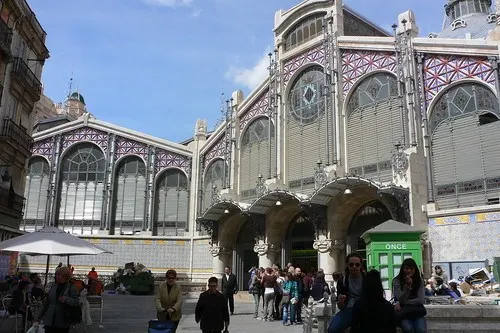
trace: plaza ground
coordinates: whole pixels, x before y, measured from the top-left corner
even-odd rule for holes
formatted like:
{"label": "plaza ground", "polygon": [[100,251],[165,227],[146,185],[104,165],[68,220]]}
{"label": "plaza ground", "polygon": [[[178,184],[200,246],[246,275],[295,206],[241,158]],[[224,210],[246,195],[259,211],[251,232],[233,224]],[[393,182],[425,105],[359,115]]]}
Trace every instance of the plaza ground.
{"label": "plaza ground", "polygon": [[[86,332],[81,324],[71,329],[69,333],[148,333],[148,321],[156,318],[156,312],[154,302],[154,296],[108,295],[103,296],[104,305],[103,322],[99,322],[100,311],[97,309],[92,309],[91,314],[93,322],[92,326],[86,326]],[[280,321],[266,322],[259,320],[253,319],[253,314],[254,306],[247,294],[240,294],[235,299],[235,313],[231,317],[230,332],[247,333],[258,331],[279,333],[283,332],[292,333],[297,333],[302,332],[302,325],[284,327]],[[177,332],[201,332],[198,325],[194,319],[194,311],[198,296],[195,294],[185,295],[182,309],[183,315]],[[0,333],[14,333],[15,324],[12,319],[8,319],[0,318]]]}
{"label": "plaza ground", "polygon": [[[87,328],[87,333],[147,333],[148,321],[155,318],[156,314],[153,296],[108,295],[104,295],[104,310],[103,323],[98,323],[99,315],[99,310],[92,310],[92,319],[95,321],[92,326]],[[231,318],[230,332],[237,331],[241,333],[260,331],[280,333],[280,332],[297,333],[302,332],[302,325],[284,327],[280,321],[268,322],[253,319],[253,303],[236,298],[235,313]],[[194,311],[197,298],[186,298],[183,305],[183,317],[181,321],[177,332],[200,332],[199,325],[195,323],[194,316]],[[83,332],[82,328],[79,332]]]}

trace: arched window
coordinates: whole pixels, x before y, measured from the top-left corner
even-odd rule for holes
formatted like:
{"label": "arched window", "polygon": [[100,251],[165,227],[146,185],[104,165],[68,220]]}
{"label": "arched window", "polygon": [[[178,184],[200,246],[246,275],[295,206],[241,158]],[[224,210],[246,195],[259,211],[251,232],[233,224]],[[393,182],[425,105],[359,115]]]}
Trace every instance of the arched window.
{"label": "arched window", "polygon": [[294,120],[302,125],[306,125],[314,122],[324,114],[324,98],[325,94],[324,87],[324,74],[322,68],[318,66],[314,66],[303,71],[295,81],[289,95],[290,113]]}
{"label": "arched window", "polygon": [[117,167],[115,176],[114,193],[114,208],[112,221],[114,221],[113,227],[116,234],[133,234],[141,230],[146,227],[144,224],[146,192],[147,188],[146,173],[146,169],[145,164],[142,159],[136,156],[129,156],[122,160]]}
{"label": "arched window", "polygon": [[189,195],[188,180],[185,174],[179,170],[172,169],[164,172],[160,175],[157,181],[156,194],[156,205],[155,210],[156,220],[154,224],[154,235],[161,236],[183,236],[188,227],[188,217]]}
{"label": "arched window", "polygon": [[315,65],[307,68],[299,74],[291,84],[287,102],[286,127],[286,136],[285,141],[287,153],[286,168],[287,172],[288,186],[291,190],[305,190],[314,189],[314,168],[318,160],[327,161],[327,141],[332,141],[332,131],[328,131],[330,138],[326,138],[327,126],[325,114],[327,104],[329,112],[331,112],[331,103],[329,103],[329,95],[325,90],[325,75],[322,66]]}
{"label": "arched window", "polygon": [[[240,190],[241,198],[245,201],[255,199],[257,195],[256,188],[256,184],[259,174],[268,179],[269,173],[269,162],[271,162],[271,177],[273,177],[275,172],[274,157],[275,146],[274,131],[274,125],[264,116],[253,121],[246,129],[242,136],[241,145],[240,170]],[[269,146],[269,132],[271,141]],[[268,160],[271,155],[271,161]]]}
{"label": "arched window", "polygon": [[22,223],[21,229],[25,231],[31,232],[41,228],[44,226],[48,192],[50,184],[50,170],[48,162],[44,158],[37,156],[30,159],[28,169],[28,173],[26,177],[25,196],[26,200],[25,204],[24,219]]}
{"label": "arched window", "polygon": [[392,180],[392,167],[390,161],[395,145],[401,142],[406,129],[407,117],[401,114],[396,78],[392,74],[384,73],[378,73],[366,78],[355,88],[348,101],[346,110],[347,118],[347,157],[350,173],[356,175],[382,182],[388,182]]}
{"label": "arched window", "polygon": [[63,229],[72,233],[91,234],[97,232],[101,226],[102,209],[105,175],[105,158],[103,153],[100,148],[93,144],[89,143],[80,143],[73,147],[63,158],[61,170],[59,198],[59,211],[58,226]]}
{"label": "arched window", "polygon": [[500,193],[500,120],[500,113],[498,99],[489,88],[480,84],[464,83],[453,87],[440,96],[430,114],[429,123],[431,138],[433,171],[436,199],[439,209],[476,206],[499,203]]}
{"label": "arched window", "polygon": [[284,37],[285,41],[285,48],[287,51],[292,49],[319,36],[323,34],[322,25],[323,19],[326,13],[318,13],[308,17],[301,21],[292,28]]}
{"label": "arched window", "polygon": [[224,170],[226,170],[226,174],[228,174],[227,165],[224,169],[224,161],[221,159],[217,159],[211,163],[205,172],[203,188],[203,210],[208,209],[211,205],[215,204],[214,195],[220,191],[223,188]]}

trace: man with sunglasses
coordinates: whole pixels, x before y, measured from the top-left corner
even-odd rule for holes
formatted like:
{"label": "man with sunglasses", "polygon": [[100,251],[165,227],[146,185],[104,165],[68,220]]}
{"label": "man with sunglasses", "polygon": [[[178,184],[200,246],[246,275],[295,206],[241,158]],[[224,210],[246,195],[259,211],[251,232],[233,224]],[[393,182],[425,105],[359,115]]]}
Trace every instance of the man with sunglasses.
{"label": "man with sunglasses", "polygon": [[172,333],[174,333],[182,316],[181,311],[182,302],[180,286],[176,282],[177,274],[175,270],[171,269],[166,272],[166,283],[159,286],[159,287],[155,295],[155,300],[157,311],[157,318],[161,321],[172,321],[174,324],[174,329]]}
{"label": "man with sunglasses", "polygon": [[340,310],[332,319],[329,325],[328,333],[342,333],[351,326],[352,318],[352,310],[354,305],[361,295],[363,279],[364,274],[362,265],[363,259],[361,255],[355,252],[348,255],[346,259],[346,268],[345,277],[337,282],[337,305]]}

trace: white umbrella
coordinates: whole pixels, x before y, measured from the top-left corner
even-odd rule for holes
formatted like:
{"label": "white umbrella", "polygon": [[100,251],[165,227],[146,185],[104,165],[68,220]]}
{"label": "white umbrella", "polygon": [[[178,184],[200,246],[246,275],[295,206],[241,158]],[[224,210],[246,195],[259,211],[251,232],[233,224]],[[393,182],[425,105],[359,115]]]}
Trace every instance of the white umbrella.
{"label": "white umbrella", "polygon": [[30,255],[47,255],[46,280],[46,284],[48,274],[50,258],[51,255],[65,256],[76,255],[96,255],[104,253],[111,253],[111,252],[77,237],[63,231],[55,227],[46,227],[37,231],[13,238],[6,241],[0,242],[0,251],[21,252]]}

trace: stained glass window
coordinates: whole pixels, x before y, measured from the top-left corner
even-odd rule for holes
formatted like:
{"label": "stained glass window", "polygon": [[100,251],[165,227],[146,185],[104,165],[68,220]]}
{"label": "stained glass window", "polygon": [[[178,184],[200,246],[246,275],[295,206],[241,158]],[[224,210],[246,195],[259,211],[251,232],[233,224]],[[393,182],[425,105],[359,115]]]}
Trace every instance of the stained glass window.
{"label": "stained glass window", "polygon": [[347,107],[348,114],[353,113],[356,109],[366,107],[372,105],[377,102],[384,101],[392,97],[398,97],[397,80],[391,75],[381,73],[372,76],[368,79],[363,80],[361,84],[356,87],[349,100]]}
{"label": "stained glass window", "polygon": [[289,101],[290,115],[298,122],[303,125],[311,124],[321,117],[325,111],[325,100],[324,77],[323,69],[319,66],[313,66],[303,71],[295,80],[289,95]]}
{"label": "stained glass window", "polygon": [[430,131],[432,134],[442,122],[448,119],[475,112],[484,113],[492,113],[498,117],[500,117],[500,112],[498,100],[497,98],[491,90],[483,86],[469,83],[465,83],[456,86],[450,89],[444,94],[440,96],[431,113],[429,121],[430,125]]}
{"label": "stained glass window", "polygon": [[271,138],[274,134],[274,124],[269,122],[268,118],[259,118],[251,123],[245,131],[243,135],[241,144],[243,148],[253,143],[257,143],[268,139],[269,135],[269,126],[271,123]]}

